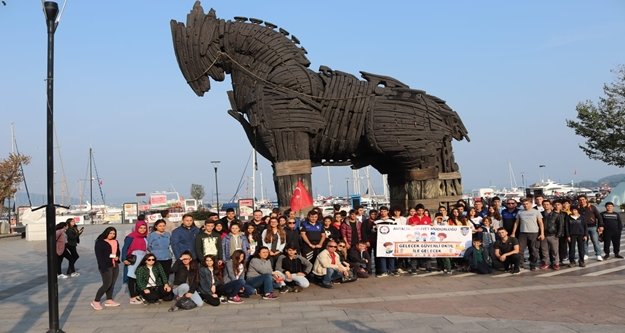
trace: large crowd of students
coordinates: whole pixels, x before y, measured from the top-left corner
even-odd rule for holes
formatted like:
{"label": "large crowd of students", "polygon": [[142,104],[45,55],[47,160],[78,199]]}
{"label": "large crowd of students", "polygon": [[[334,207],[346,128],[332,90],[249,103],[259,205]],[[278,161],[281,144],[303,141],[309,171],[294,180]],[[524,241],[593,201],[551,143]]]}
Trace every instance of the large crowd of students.
{"label": "large crowd of students", "polygon": [[[276,209],[267,217],[259,210],[254,211],[252,220],[244,223],[236,219],[234,210],[229,209],[223,219],[212,213],[202,227],[197,227],[191,215],[184,215],[180,226],[168,233],[165,219],[156,220],[150,232],[146,223],[141,217],[121,246],[116,239],[117,229],[109,227],[96,239],[95,252],[102,282],[90,306],[96,310],[121,304],[113,300],[113,288],[120,272],[127,286],[130,304],[146,304],[173,300],[172,311],[183,297],[198,307],[208,304],[215,306],[225,303],[238,304],[255,295],[265,300],[275,300],[283,293],[304,291],[312,283],[329,290],[338,284],[355,281],[359,278],[413,275],[439,270],[447,275],[460,270],[488,275],[494,271],[504,271],[515,274],[524,268],[531,270],[579,266],[584,268],[589,258],[589,242],[594,246],[595,260],[601,261],[609,258],[611,246],[614,258],[624,258],[619,254],[622,222],[611,201],[605,204],[606,210],[601,213],[582,195],[574,199],[546,199],[539,195],[521,199],[521,208],[515,199],[507,199],[502,209],[500,199],[476,200],[473,207],[468,207],[463,200],[451,207],[439,207],[434,215],[420,203],[404,216],[402,209],[382,207],[365,213],[361,206],[347,212],[336,209],[331,216],[321,216],[321,209],[313,208],[301,219],[289,210],[282,214]],[[466,250],[463,258],[393,258],[376,256],[375,250],[378,226],[385,224],[446,226],[451,225],[469,227],[472,233],[472,246]],[[74,273],[73,256],[63,252],[58,256],[72,258],[68,274]],[[71,223],[72,235],[79,231]],[[523,256],[527,249],[529,259]]]}

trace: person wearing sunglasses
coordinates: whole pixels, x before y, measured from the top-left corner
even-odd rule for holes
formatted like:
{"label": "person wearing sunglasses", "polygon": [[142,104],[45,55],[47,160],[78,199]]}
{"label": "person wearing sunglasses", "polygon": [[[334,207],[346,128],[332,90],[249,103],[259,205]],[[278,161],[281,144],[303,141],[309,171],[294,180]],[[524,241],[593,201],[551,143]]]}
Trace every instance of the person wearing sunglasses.
{"label": "person wearing sunglasses", "polygon": [[135,272],[137,289],[138,289],[145,302],[150,304],[159,302],[159,300],[170,301],[173,299],[172,289],[168,282],[168,276],[160,263],[156,260],[156,256],[149,252],[141,261]]}
{"label": "person wearing sunglasses", "polygon": [[288,218],[285,229],[285,234],[286,242],[287,246],[293,246],[296,250],[297,253],[301,253],[301,235],[299,230],[297,227],[297,222],[295,218]]}
{"label": "person wearing sunglasses", "polygon": [[322,280],[320,287],[331,289],[332,287],[332,281],[343,279],[342,276],[349,276],[349,269],[342,264],[340,257],[337,252],[337,242],[330,240],[327,245],[326,249],[320,252],[315,261],[313,268],[313,274]]}

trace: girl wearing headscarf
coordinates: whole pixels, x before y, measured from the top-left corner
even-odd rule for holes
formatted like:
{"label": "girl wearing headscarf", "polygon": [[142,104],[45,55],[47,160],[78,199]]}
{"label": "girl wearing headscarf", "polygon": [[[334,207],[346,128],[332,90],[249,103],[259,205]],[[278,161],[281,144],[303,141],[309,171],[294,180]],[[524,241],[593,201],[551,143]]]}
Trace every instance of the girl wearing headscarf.
{"label": "girl wearing headscarf", "polygon": [[[143,304],[143,302],[136,287],[136,278],[135,271],[141,261],[147,252],[147,245],[148,227],[146,221],[140,220],[135,223],[134,230],[125,239],[121,254],[122,254],[122,260],[125,265],[124,270],[124,284],[127,282],[130,296],[130,304]],[[128,258],[132,259],[134,256],[134,261]]]}

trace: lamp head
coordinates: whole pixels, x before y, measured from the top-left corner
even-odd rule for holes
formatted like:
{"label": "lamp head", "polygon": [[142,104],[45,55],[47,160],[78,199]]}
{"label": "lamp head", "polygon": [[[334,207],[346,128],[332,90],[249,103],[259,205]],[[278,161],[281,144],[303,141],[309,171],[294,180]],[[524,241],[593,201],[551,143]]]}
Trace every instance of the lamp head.
{"label": "lamp head", "polygon": [[46,18],[47,24],[54,23],[56,20],[59,13],[59,8],[57,3],[53,1],[47,1],[45,2],[44,3],[44,11]]}

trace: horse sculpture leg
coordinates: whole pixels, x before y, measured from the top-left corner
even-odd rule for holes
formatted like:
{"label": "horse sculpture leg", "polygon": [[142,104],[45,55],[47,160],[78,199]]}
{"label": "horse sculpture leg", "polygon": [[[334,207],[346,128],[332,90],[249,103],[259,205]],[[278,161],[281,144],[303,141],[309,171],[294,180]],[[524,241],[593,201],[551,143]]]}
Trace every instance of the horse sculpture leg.
{"label": "horse sculpture leg", "polygon": [[462,197],[462,186],[460,182],[460,172],[439,173],[436,168],[428,168],[424,169],[412,169],[402,173],[388,174],[388,181],[390,192],[390,200],[391,206],[398,206],[407,209],[414,207],[419,203],[423,204],[429,211],[435,211],[441,205],[447,206],[454,203]]}
{"label": "horse sculpture leg", "polygon": [[292,195],[299,179],[301,179],[308,190],[311,194],[311,181],[312,165],[310,159],[309,135],[305,132],[281,131],[275,131],[274,135],[275,151],[277,156],[277,160],[273,162],[274,180],[275,187],[281,211],[289,207]]}

